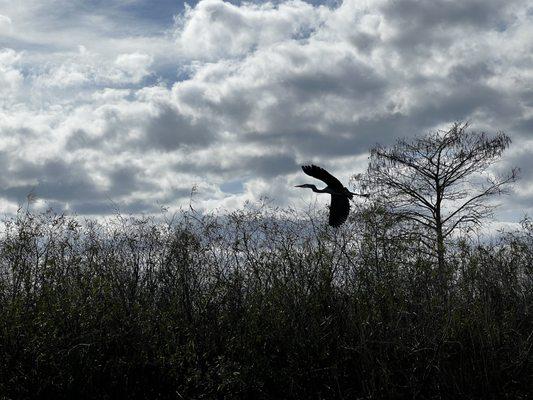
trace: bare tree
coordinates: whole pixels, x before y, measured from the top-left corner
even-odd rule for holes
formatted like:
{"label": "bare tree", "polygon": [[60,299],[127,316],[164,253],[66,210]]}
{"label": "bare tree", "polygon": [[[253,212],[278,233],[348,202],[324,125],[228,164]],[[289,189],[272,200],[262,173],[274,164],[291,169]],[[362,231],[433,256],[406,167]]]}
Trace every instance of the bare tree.
{"label": "bare tree", "polygon": [[496,205],[490,199],[503,193],[511,182],[517,179],[518,169],[514,168],[505,175],[496,177],[489,169],[498,159],[511,142],[510,138],[501,131],[492,138],[481,132],[467,131],[468,123],[455,123],[446,131],[438,131],[410,140],[399,140],[393,147],[388,148],[378,145],[371,149],[370,161],[367,171],[360,179],[363,190],[372,194],[373,198],[387,205],[394,212],[423,226],[428,233],[421,238],[425,243],[436,251],[440,273],[445,271],[445,239],[456,230],[462,228],[470,228],[479,224],[482,219],[491,215]]}

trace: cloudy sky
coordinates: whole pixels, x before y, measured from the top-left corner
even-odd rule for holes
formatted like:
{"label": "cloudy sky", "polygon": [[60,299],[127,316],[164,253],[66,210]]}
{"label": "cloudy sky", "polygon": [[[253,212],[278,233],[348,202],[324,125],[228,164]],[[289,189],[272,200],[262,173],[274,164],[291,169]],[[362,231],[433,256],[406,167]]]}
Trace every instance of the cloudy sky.
{"label": "cloudy sky", "polygon": [[345,180],[366,167],[368,148],[376,143],[391,144],[399,137],[410,136],[449,126],[454,121],[469,120],[473,129],[508,133],[513,141],[500,167],[520,166],[523,175],[513,195],[506,197],[498,217],[502,221],[517,221],[526,213],[533,215],[533,8],[527,0],[379,0],[242,2],[238,1],[206,0],[186,3],[175,0],[0,0],[0,213],[12,213],[31,191],[39,198],[36,207],[50,207],[82,215],[106,215],[118,207],[125,213],[152,213],[165,206],[172,209],[188,202],[192,186],[196,186],[195,204],[198,209],[233,209],[264,196],[281,206],[305,204],[313,194],[292,188],[294,184],[310,181],[298,170],[301,163],[316,162]]}

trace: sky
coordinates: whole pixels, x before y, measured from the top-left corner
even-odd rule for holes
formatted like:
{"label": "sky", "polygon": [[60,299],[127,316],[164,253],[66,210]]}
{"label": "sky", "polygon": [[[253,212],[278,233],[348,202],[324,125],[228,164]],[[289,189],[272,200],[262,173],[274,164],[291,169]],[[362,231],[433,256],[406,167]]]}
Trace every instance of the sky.
{"label": "sky", "polygon": [[494,172],[520,166],[522,175],[512,194],[501,199],[497,221],[514,224],[533,209],[533,8],[527,0],[376,0],[251,2],[207,0],[186,3],[172,0],[0,0],[0,181],[0,214],[14,213],[30,192],[36,197],[34,208],[50,208],[83,216],[102,216],[119,211],[134,214],[157,213],[163,207],[173,210],[189,203],[193,186],[195,208],[202,210],[232,210],[265,197],[278,206],[303,206],[316,196],[293,185],[313,182],[300,171],[300,164],[315,163],[324,167],[347,183],[351,175],[366,169],[369,148],[376,144],[391,145],[398,139],[447,128],[455,121],[469,121],[471,129],[490,133],[505,131],[513,141]]}

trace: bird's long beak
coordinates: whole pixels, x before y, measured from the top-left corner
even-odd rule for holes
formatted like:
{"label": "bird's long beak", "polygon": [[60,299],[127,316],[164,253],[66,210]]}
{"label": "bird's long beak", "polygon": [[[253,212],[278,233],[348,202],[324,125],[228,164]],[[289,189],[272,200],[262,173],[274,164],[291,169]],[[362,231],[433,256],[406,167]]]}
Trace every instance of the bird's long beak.
{"label": "bird's long beak", "polygon": [[297,185],[293,187],[299,187],[300,188],[304,187],[304,185]]}

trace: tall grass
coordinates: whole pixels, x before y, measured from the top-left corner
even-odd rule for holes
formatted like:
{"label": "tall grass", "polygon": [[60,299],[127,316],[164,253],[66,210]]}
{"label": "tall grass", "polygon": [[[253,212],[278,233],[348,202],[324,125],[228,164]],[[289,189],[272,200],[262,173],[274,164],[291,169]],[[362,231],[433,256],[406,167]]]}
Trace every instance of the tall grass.
{"label": "tall grass", "polygon": [[522,230],[496,238],[490,243],[461,239],[448,246],[449,295],[439,295],[435,260],[420,243],[414,231],[407,235],[402,223],[377,208],[359,209],[341,230],[295,217],[292,212],[267,208],[241,210],[225,217],[184,212],[169,220],[119,217],[102,224],[50,213],[36,214],[22,210],[15,218],[5,220],[0,245],[0,399],[38,398],[93,399],[127,398],[180,399],[241,398],[276,399],[419,399],[524,399],[533,397],[533,228],[526,220]]}

